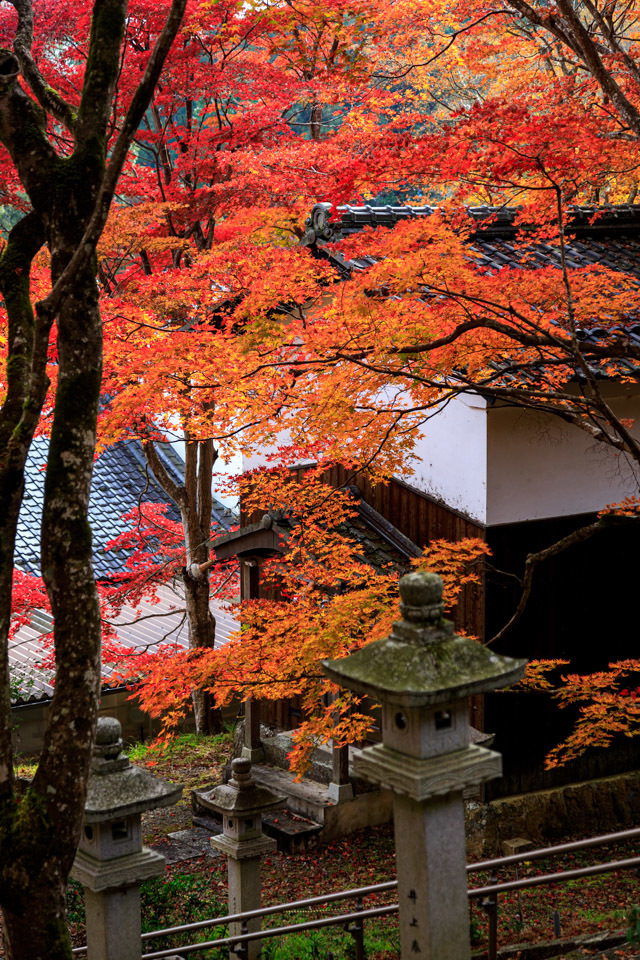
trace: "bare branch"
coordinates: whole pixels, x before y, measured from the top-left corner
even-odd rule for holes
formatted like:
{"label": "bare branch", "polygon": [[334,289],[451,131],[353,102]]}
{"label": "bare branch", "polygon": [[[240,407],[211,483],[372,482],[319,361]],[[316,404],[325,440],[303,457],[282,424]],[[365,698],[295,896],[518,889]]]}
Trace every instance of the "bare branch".
{"label": "bare branch", "polygon": [[487,641],[487,645],[495,644],[519,621],[526,608],[532,590],[534,573],[540,564],[562,553],[571,547],[583,542],[595,535],[609,529],[614,525],[620,524],[639,523],[637,519],[612,515],[602,518],[594,522],[578,529],[545,549],[528,555],[525,564],[523,583],[523,590],[516,610],[509,620],[491,639]]}

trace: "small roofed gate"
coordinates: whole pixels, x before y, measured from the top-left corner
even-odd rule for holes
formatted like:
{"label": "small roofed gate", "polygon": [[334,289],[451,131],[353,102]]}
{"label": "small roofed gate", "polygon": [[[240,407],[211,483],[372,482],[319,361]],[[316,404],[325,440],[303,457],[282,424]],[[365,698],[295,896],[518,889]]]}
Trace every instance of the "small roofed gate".
{"label": "small roofed gate", "polygon": [[[448,540],[454,542],[467,538],[487,539],[484,527],[395,478],[383,483],[374,484],[362,473],[355,474],[340,465],[335,465],[321,473],[321,480],[335,489],[357,486],[366,514],[366,520],[378,538],[409,561],[433,540]],[[265,525],[265,512],[260,510],[250,512],[241,509],[241,529],[219,540],[215,549],[219,559],[235,556],[241,561],[241,595],[243,599],[278,598],[277,587],[261,583],[261,565],[264,560],[283,550],[281,542],[269,525]],[[484,640],[484,567],[480,566],[479,582],[463,586],[453,617],[456,630],[479,639]],[[294,729],[303,718],[300,697],[276,701],[262,700],[257,704],[260,723],[285,730]],[[472,697],[470,721],[475,728],[483,729],[483,697]],[[372,699],[366,704],[375,720],[367,742],[378,742],[380,738],[379,706]],[[292,479],[301,480],[310,468],[304,466],[291,469]]]}
{"label": "small roofed gate", "polygon": [[[374,485],[363,472],[355,474],[338,464],[322,472],[321,480],[336,489],[357,485],[363,500],[377,512],[386,523],[380,534],[392,543],[399,532],[420,550],[433,541],[442,539],[454,542],[467,538],[486,540],[485,526],[473,522],[469,518],[395,478]],[[456,629],[481,640],[485,640],[484,569],[479,569],[479,583],[464,585],[452,618]],[[243,598],[262,596],[259,586],[259,568],[250,573],[248,569],[243,576],[242,589]],[[248,512],[241,509],[241,530],[259,523],[263,515],[261,511]],[[292,468],[292,475],[301,480],[310,467]]]}

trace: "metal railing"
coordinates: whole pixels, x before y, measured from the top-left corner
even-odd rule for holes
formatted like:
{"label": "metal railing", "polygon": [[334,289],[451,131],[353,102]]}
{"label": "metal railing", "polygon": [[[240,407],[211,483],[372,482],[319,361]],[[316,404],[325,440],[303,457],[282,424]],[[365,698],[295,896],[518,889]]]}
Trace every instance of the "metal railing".
{"label": "metal railing", "polygon": [[[240,960],[246,957],[248,942],[333,926],[341,926],[354,938],[355,960],[365,960],[364,931],[364,920],[396,914],[400,908],[397,903],[364,909],[363,898],[397,889],[397,880],[384,883],[337,892],[317,897],[262,908],[253,911],[209,919],[141,934],[144,941],[236,923],[241,924],[241,933],[235,935],[142,954],[142,960],[160,960],[167,957],[184,956],[214,948],[227,947],[235,952]],[[466,865],[468,873],[486,872],[490,874],[489,884],[468,890],[470,900],[481,899],[481,905],[488,917],[488,960],[496,960],[498,947],[497,936],[499,896],[501,892],[513,891],[621,870],[640,867],[640,856],[531,877],[518,878],[512,881],[498,882],[497,871],[508,866],[640,837],[640,828],[636,828]],[[301,911],[343,900],[356,900],[355,910],[313,920],[249,932],[248,925],[251,920],[286,912]],[[74,955],[86,954],[86,946],[72,950]]]}

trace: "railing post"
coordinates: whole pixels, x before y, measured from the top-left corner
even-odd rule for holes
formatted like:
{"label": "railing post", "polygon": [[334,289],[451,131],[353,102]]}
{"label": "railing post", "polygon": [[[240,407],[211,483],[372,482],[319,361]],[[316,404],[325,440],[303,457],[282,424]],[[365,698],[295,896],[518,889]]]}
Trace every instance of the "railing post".
{"label": "railing post", "polygon": [[469,960],[470,956],[463,791],[501,774],[501,755],[470,743],[469,697],[516,682],[523,674],[526,662],[498,655],[476,642],[454,635],[452,624],[443,619],[442,580],[434,574],[421,571],[406,575],[400,582],[402,620],[395,622],[391,636],[372,643],[342,660],[323,662],[324,670],[335,683],[381,701],[383,743],[364,749],[354,763],[356,773],[393,790],[402,960]]}
{"label": "railing post", "polygon": [[[488,960],[497,960],[497,952],[498,948],[497,937],[498,907],[498,893],[495,891],[482,901],[482,906],[488,918]],[[497,884],[498,880],[497,873],[491,872],[489,881],[491,885]]]}
{"label": "railing post", "polygon": [[[364,942],[364,918],[358,918],[350,923],[347,929],[354,941],[355,953],[355,960],[366,960],[366,956]],[[356,911],[362,911],[365,907],[361,898],[356,901]]]}
{"label": "railing post", "polygon": [[[232,777],[228,783],[215,787],[207,794],[200,794],[201,803],[223,817],[223,835],[211,838],[211,846],[226,854],[228,866],[228,906],[231,915],[260,909],[261,903],[260,870],[262,855],[275,849],[276,841],[262,834],[262,816],[264,811],[284,806],[285,798],[277,795],[254,782],[251,775],[251,762],[245,758],[238,758],[232,761]],[[232,960],[241,955],[244,960],[257,960],[261,950],[261,940],[255,940],[231,949],[230,954]],[[260,930],[260,917],[251,920],[231,923],[229,936]]]}

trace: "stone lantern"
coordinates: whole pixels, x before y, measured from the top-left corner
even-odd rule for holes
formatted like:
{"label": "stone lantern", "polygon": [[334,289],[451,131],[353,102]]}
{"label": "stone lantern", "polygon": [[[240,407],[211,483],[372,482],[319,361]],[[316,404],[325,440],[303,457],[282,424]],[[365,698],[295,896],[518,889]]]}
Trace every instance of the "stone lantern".
{"label": "stone lantern", "polygon": [[442,580],[435,574],[419,571],[403,577],[400,582],[402,620],[395,622],[390,636],[373,643],[340,660],[323,662],[324,670],[335,683],[378,700],[382,705],[382,743],[366,748],[354,763],[356,773],[393,791],[402,960],[418,957],[434,960],[467,960],[470,956],[463,791],[501,774],[501,755],[470,742],[469,696],[512,684],[522,676],[527,661],[500,656],[479,643],[453,634],[453,624],[443,619]]}
{"label": "stone lantern", "polygon": [[86,915],[87,951],[90,960],[141,960],[140,882],[164,871],[166,863],[164,857],[142,845],[141,814],[148,810],[173,804],[181,798],[182,787],[162,781],[147,770],[134,766],[122,751],[121,725],[114,717],[100,717],[98,723],[84,816],[83,829],[71,874],[84,888]]}
{"label": "stone lantern", "polygon": [[[223,818],[223,834],[211,838],[211,846],[226,854],[228,863],[228,906],[230,915],[259,909],[261,904],[260,864],[262,856],[276,849],[276,841],[262,834],[262,817],[264,813],[285,806],[286,798],[275,794],[267,788],[256,783],[251,776],[251,761],[243,757],[232,760],[232,776],[228,783],[214,787],[208,794],[201,794],[199,798],[201,803]],[[240,923],[230,923],[230,936],[260,930],[260,918],[253,918],[244,926]],[[261,943],[257,940],[247,942],[247,960],[256,960],[260,953]],[[236,958],[232,950],[230,957]]]}

